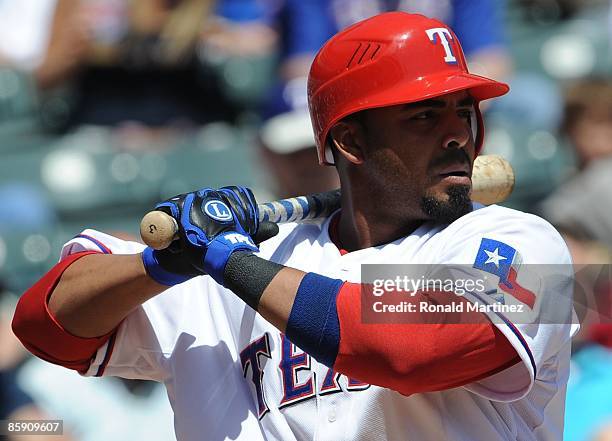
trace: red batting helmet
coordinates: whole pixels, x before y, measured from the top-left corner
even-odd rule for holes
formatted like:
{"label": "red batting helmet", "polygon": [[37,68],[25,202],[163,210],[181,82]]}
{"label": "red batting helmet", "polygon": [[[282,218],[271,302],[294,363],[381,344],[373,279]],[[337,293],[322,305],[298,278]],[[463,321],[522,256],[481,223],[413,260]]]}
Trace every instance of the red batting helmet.
{"label": "red batting helmet", "polygon": [[308,102],[319,158],[320,164],[333,164],[332,152],[326,147],[329,130],[336,122],[353,113],[366,109],[415,102],[467,89],[476,102],[475,106],[477,125],[475,140],[477,153],[482,148],[484,128],[477,102],[505,94],[510,89],[507,85],[490,79],[469,73],[463,52],[458,39],[450,28],[439,21],[420,15],[401,12],[389,12],[372,17],[353,25],[332,37],[317,54],[310,71],[308,83]]}

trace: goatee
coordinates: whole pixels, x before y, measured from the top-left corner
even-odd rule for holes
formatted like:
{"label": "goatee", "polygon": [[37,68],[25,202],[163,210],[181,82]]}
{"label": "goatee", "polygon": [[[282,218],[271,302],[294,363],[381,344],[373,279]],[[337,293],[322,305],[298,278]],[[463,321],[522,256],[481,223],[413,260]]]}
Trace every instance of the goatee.
{"label": "goatee", "polygon": [[469,196],[470,188],[466,186],[454,186],[449,188],[447,192],[448,196],[448,200],[444,201],[428,196],[423,197],[421,204],[422,209],[428,218],[439,223],[451,223],[466,214],[472,211],[472,203]]}

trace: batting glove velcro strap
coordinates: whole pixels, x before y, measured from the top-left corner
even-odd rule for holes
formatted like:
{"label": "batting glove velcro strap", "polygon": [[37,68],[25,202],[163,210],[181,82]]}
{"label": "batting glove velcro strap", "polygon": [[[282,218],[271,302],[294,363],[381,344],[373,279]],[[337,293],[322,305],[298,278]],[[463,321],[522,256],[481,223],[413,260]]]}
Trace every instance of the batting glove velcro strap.
{"label": "batting glove velcro strap", "polygon": [[249,236],[233,231],[222,233],[214,238],[210,243],[207,248],[204,259],[204,269],[218,284],[225,285],[224,275],[226,266],[230,256],[238,250],[255,252],[259,251],[257,247]]}

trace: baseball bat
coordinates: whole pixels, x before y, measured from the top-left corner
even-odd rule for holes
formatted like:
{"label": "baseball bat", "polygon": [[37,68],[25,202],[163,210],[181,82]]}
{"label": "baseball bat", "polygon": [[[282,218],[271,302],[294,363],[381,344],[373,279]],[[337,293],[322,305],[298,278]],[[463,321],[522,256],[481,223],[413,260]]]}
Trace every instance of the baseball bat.
{"label": "baseball bat", "polygon": [[[258,205],[259,221],[269,221],[278,223],[297,222],[324,217],[330,214],[340,207],[340,189],[332,191],[274,201]],[[511,194],[514,184],[514,173],[510,164],[502,157],[495,155],[483,155],[477,157],[474,163],[472,177],[472,200],[487,205],[504,201]],[[174,239],[178,231],[178,226],[174,218],[161,211],[151,211],[144,216],[140,225],[140,233],[143,240],[147,245],[155,249],[163,249],[169,246]]]}

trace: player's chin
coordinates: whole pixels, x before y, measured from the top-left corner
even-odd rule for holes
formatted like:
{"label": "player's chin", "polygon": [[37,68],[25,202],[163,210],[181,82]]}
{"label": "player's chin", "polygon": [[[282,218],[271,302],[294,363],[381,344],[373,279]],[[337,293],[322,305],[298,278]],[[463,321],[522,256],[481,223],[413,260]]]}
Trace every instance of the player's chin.
{"label": "player's chin", "polygon": [[472,211],[472,205],[470,197],[471,185],[445,185],[441,189],[439,185],[426,192],[421,201],[421,208],[428,218],[437,222],[444,223],[451,223],[466,214]]}
{"label": "player's chin", "polygon": [[466,176],[448,176],[442,179],[437,179],[427,188],[425,190],[424,196],[427,197],[434,198],[441,202],[447,202],[452,203],[461,201],[453,201],[459,198],[463,201],[465,193],[469,199],[472,188],[471,178]]}

